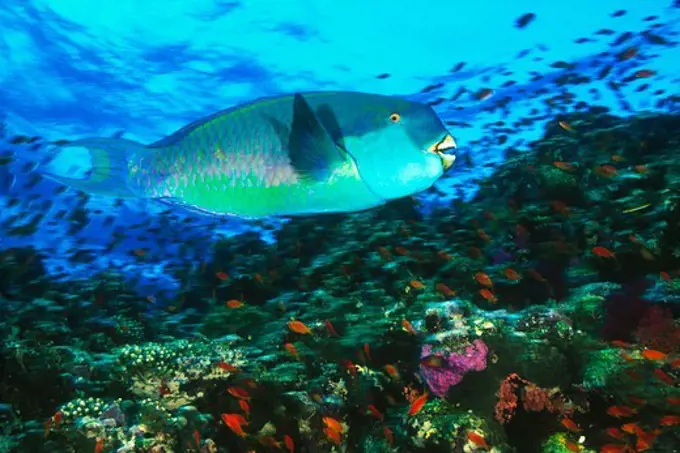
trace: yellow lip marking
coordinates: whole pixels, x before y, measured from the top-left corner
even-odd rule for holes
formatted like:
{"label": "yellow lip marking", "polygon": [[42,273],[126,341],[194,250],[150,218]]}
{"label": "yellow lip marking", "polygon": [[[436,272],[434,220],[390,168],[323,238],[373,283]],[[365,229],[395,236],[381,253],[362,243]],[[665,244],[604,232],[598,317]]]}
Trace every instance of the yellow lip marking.
{"label": "yellow lip marking", "polygon": [[448,133],[444,138],[444,139],[428,147],[427,151],[434,153],[439,153],[447,151],[452,149],[456,149],[457,145],[454,138]]}

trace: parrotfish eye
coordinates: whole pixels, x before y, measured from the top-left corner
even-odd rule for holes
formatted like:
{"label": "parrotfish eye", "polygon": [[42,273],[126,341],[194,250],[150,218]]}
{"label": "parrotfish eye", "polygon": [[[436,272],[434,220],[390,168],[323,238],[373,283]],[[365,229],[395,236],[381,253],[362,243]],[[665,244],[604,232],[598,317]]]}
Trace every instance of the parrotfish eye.
{"label": "parrotfish eye", "polygon": [[396,124],[397,123],[401,120],[401,115],[397,113],[392,113],[390,116],[390,120],[391,122]]}

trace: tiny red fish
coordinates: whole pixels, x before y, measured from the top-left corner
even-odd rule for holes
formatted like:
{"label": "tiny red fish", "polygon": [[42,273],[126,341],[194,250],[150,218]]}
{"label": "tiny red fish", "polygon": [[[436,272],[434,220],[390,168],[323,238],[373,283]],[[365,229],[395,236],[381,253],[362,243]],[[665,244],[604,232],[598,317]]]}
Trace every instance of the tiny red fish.
{"label": "tiny red fish", "polygon": [[284,442],[287,448],[289,453],[294,453],[294,444],[293,440],[290,436],[286,434],[284,437]]}
{"label": "tiny red fish", "polygon": [[247,434],[243,429],[243,426],[247,426],[248,424],[244,417],[239,414],[232,414],[222,413],[221,418],[225,425],[232,431],[240,437],[246,438]]}
{"label": "tiny red fish", "polygon": [[426,391],[425,393],[413,401],[413,402],[410,406],[408,413],[409,416],[413,416],[420,412],[426,403],[428,399],[428,395]]}
{"label": "tiny red fish", "polygon": [[384,421],[384,416],[373,404],[369,404],[371,405],[368,405],[368,409],[371,413],[374,416],[380,420],[381,422]]}
{"label": "tiny red fish", "polygon": [[472,442],[475,446],[479,447],[485,450],[486,450],[490,449],[484,437],[476,432],[472,431],[468,431],[467,436],[468,440]]}
{"label": "tiny red fish", "polygon": [[234,386],[230,386],[227,390],[229,394],[233,396],[238,399],[242,399],[246,400],[250,399],[250,395],[249,394],[245,389],[238,387]]}
{"label": "tiny red fish", "polygon": [[305,335],[307,334],[311,334],[312,332],[310,328],[302,322],[297,320],[291,320],[288,324],[288,326],[289,330],[296,333]]}
{"label": "tiny red fish", "polygon": [[339,337],[338,333],[337,332],[334,327],[330,321],[331,320],[326,319],[324,322],[324,324],[331,335],[335,337]]}

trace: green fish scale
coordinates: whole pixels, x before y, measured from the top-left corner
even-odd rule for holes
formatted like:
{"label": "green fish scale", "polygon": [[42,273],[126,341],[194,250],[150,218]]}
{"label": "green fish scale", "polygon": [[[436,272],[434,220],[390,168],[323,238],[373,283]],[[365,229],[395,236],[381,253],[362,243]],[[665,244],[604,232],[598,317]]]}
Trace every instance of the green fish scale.
{"label": "green fish scale", "polygon": [[304,195],[297,190],[274,190],[299,186],[300,182],[291,165],[286,151],[272,126],[264,121],[255,122],[236,116],[227,121],[223,118],[214,119],[201,126],[174,145],[154,151],[150,173],[157,176],[157,181],[150,177],[146,182],[146,192],[153,197],[172,197],[186,203],[220,211],[238,209],[247,209],[256,200],[261,204],[285,202],[287,198]]}

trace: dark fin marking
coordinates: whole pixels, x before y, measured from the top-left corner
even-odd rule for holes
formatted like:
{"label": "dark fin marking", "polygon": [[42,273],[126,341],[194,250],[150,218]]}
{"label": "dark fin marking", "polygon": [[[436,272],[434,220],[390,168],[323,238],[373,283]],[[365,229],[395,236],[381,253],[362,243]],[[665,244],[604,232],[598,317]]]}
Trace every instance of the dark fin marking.
{"label": "dark fin marking", "polygon": [[325,180],[331,173],[333,169],[346,160],[344,153],[331,138],[305,99],[300,93],[294,95],[293,118],[289,140],[289,155],[292,165],[301,176],[310,178],[320,181]]}

